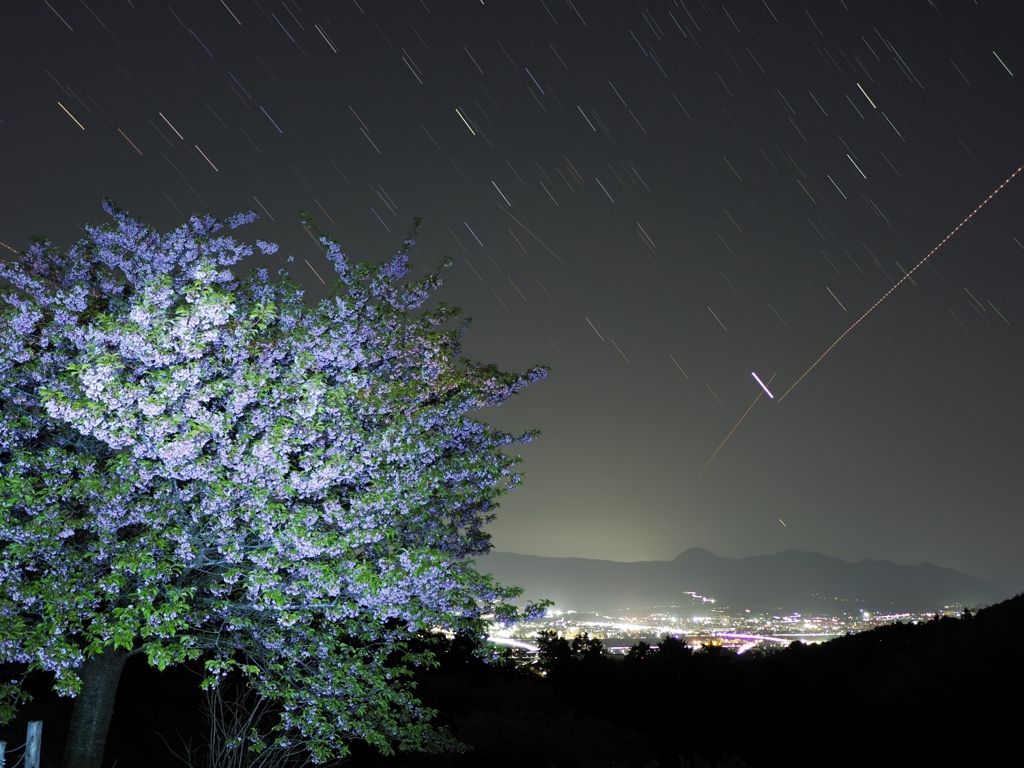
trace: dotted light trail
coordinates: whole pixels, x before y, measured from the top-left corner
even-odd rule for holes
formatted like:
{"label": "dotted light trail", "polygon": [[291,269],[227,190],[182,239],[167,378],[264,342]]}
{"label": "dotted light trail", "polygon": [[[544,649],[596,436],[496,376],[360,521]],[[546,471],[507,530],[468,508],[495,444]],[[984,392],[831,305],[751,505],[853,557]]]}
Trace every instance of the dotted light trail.
{"label": "dotted light trail", "polygon": [[[697,478],[695,482],[699,482],[701,478],[717,455],[740,425],[761,397],[763,393],[759,392],[754,400],[715,450]],[[760,383],[765,392],[771,395],[767,388],[754,373],[753,376]],[[776,374],[773,374],[768,383],[770,384]]]}
{"label": "dotted light trail", "polygon": [[1024,169],[1022,164],[1008,177],[911,269],[891,287],[835,340],[784,393],[778,398],[778,402],[782,401],[822,360],[834,348],[859,324],[886,299],[917,270],[961,229],[986,205]]}

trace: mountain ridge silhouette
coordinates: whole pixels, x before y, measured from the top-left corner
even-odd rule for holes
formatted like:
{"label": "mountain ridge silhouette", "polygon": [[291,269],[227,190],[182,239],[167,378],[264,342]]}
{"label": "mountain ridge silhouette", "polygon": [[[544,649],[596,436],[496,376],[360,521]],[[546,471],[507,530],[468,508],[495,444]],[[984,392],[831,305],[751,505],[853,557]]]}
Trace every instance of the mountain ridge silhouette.
{"label": "mountain ridge silhouette", "polygon": [[933,612],[949,605],[988,605],[1008,597],[1001,585],[930,563],[900,565],[884,560],[863,559],[854,563],[820,553],[791,549],[776,553],[738,558],[721,557],[702,547],[691,547],[672,559],[628,562],[571,557],[549,557],[497,551],[476,560],[480,571],[492,574],[499,583],[524,587],[526,599],[553,599],[556,609],[605,613],[673,606],[687,608],[713,600],[715,608],[758,611],[842,614],[863,610],[873,612]]}

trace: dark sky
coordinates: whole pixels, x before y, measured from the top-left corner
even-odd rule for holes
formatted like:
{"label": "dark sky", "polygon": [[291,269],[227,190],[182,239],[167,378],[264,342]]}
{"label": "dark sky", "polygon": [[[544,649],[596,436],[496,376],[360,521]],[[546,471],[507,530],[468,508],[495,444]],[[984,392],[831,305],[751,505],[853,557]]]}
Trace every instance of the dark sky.
{"label": "dark sky", "polygon": [[[0,241],[19,249],[40,233],[67,247],[84,223],[101,221],[104,195],[164,230],[196,211],[222,216],[254,208],[264,218],[237,234],[274,240],[295,257],[293,276],[317,296],[324,263],[297,214],[308,208],[354,259],[381,259],[395,252],[415,215],[426,220],[413,256],[417,274],[452,256],[441,297],[474,317],[465,352],[511,369],[549,363],[552,375],[486,418],[509,430],[540,428],[542,439],[524,449],[525,485],[505,499],[492,531],[497,550],[628,560],[667,559],[694,545],[733,557],[799,548],[855,560],[931,561],[983,576],[1024,575],[1022,352],[1024,348],[1024,178],[1012,181],[779,400],[830,345],[1024,162],[1024,4],[1010,0],[690,0],[335,0],[259,1],[34,0],[6,8],[0,30],[3,83],[0,104]],[[752,408],[706,469],[709,459],[752,404]],[[752,372],[768,383],[776,399],[764,396]]]}

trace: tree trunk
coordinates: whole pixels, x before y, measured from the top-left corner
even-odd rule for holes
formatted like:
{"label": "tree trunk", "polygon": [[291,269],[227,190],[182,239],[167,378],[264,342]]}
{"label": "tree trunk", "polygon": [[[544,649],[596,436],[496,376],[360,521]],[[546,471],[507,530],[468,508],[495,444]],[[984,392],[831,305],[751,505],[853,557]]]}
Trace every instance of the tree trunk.
{"label": "tree trunk", "polygon": [[100,654],[88,657],[78,672],[82,682],[82,689],[75,700],[61,768],[101,768],[105,743],[112,714],[120,675],[130,652],[120,648],[113,648]]}

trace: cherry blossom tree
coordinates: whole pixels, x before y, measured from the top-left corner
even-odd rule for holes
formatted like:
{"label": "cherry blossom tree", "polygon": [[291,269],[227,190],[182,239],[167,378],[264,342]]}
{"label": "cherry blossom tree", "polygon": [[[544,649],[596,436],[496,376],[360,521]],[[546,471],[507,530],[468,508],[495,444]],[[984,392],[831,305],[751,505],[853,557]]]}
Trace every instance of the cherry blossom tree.
{"label": "cherry blossom tree", "polygon": [[[412,668],[433,663],[432,652],[416,638],[438,628],[481,635],[488,615],[514,620],[517,591],[477,572],[473,559],[491,548],[484,525],[493,518],[496,498],[520,482],[512,449],[537,434],[508,435],[468,415],[501,402],[547,373],[543,367],[513,374],[463,358],[457,308],[424,305],[441,283],[440,272],[408,280],[408,247],[383,264],[349,263],[336,242],[314,229],[337,276],[328,297],[312,305],[283,270],[275,279],[259,268],[240,280],[232,270],[255,250],[224,233],[256,218],[250,213],[222,221],[200,216],[163,234],[105,201],[112,222],[87,228],[87,236],[64,253],[41,239],[0,267],[0,663],[51,674],[57,693],[76,697],[64,766],[99,767],[119,676],[128,656],[142,653],[156,668],[200,659],[209,687],[229,673],[241,675],[258,695],[275,703],[280,718],[271,732],[253,735],[253,745],[301,743],[317,763],[345,754],[351,740],[362,739],[382,750],[440,748],[447,743],[412,690]],[[11,717],[20,699],[19,681],[3,682],[1,715]],[[263,254],[277,246],[257,240]]]}

